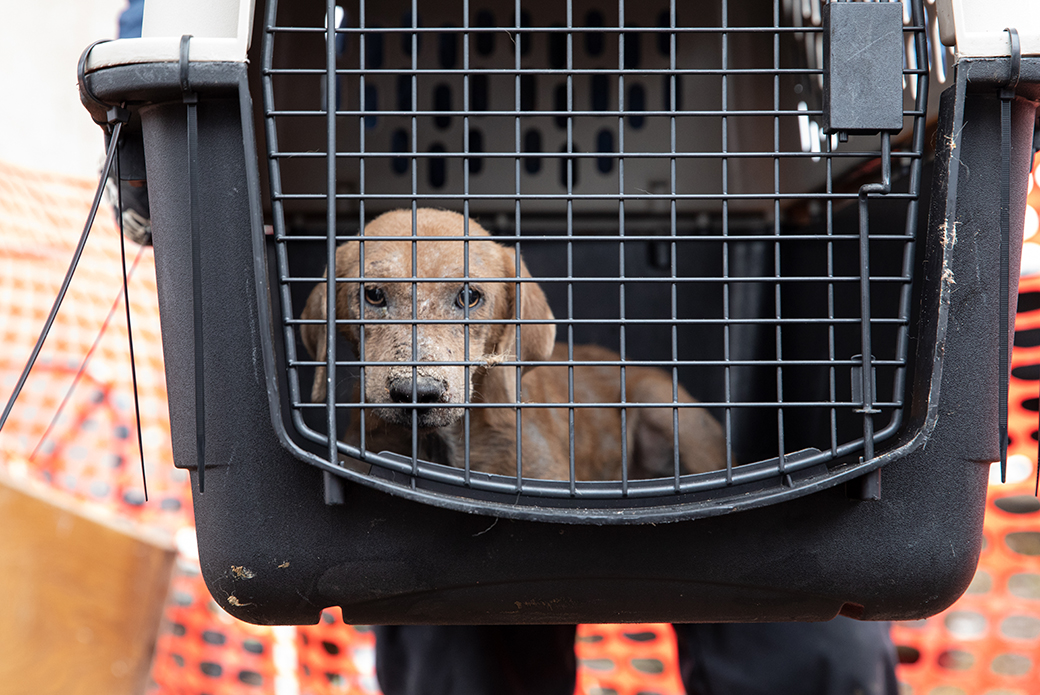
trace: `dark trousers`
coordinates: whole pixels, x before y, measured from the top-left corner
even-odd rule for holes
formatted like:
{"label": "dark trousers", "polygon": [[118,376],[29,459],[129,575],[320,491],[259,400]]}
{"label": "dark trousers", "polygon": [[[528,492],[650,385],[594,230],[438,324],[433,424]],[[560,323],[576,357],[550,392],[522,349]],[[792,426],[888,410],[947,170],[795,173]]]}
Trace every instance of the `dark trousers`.
{"label": "dark trousers", "polygon": [[[675,625],[681,676],[688,695],[898,695],[895,673],[896,653],[888,634],[888,624],[839,619],[824,623],[703,624]],[[576,681],[576,660],[573,649],[576,626],[377,626],[376,667],[383,695],[573,695]]]}

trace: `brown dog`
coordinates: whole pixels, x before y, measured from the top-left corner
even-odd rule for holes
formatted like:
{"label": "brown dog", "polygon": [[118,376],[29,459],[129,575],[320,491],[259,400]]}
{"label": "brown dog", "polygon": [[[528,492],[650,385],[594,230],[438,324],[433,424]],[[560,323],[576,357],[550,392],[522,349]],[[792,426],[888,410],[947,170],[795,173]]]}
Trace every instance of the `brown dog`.
{"label": "brown dog", "polygon": [[[469,221],[468,288],[463,217],[455,212],[420,208],[416,214],[416,236],[453,238],[416,241],[414,274],[412,241],[394,238],[412,235],[412,212],[404,209],[385,213],[365,226],[364,251],[364,282],[339,282],[336,303],[338,317],[371,320],[364,327],[364,360],[378,363],[419,362],[413,365],[380,364],[365,367],[366,436],[365,449],[412,455],[412,417],[420,430],[418,457],[460,467],[464,466],[463,404],[473,404],[470,416],[469,459],[472,470],[507,475],[517,475],[517,408],[479,407],[483,404],[517,403],[517,368],[508,362],[567,361],[567,344],[555,344],[554,317],[539,286],[533,282],[516,283],[517,260],[513,250],[497,243],[474,221]],[[620,480],[622,469],[622,421],[621,408],[574,408],[574,478],[581,480]],[[522,475],[535,478],[570,479],[569,408],[521,408]],[[674,472],[673,408],[626,408],[626,448],[630,478],[669,476]],[[721,427],[703,408],[678,408],[679,458],[683,472],[699,472],[725,467],[725,445]],[[520,387],[523,403],[568,403],[568,367],[522,365]],[[573,367],[574,401],[580,403],[621,403],[620,367],[613,365]],[[658,368],[625,367],[626,403],[672,403],[672,377]],[[358,278],[361,243],[348,240],[336,252],[336,277]],[[325,359],[326,324],[302,324],[302,341],[315,359]],[[326,283],[314,287],[301,318],[326,319]],[[597,346],[574,346],[575,361],[618,361],[619,355]],[[311,400],[325,399],[326,369],[317,367]],[[342,326],[342,333],[358,348],[362,337],[357,323]],[[360,443],[359,417],[354,416],[345,439],[354,446]],[[696,403],[680,384],[677,390],[679,403]],[[411,278],[446,278],[436,282],[411,282]],[[466,309],[471,322],[466,356]],[[519,277],[531,277],[520,260]],[[511,324],[518,317],[526,324]]]}

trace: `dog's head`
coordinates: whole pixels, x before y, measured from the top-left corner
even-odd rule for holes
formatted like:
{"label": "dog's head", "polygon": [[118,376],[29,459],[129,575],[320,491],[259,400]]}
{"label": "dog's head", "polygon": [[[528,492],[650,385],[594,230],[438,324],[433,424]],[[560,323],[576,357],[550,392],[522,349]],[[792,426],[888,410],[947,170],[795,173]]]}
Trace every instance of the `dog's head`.
{"label": "dog's head", "polygon": [[[455,212],[419,208],[414,217],[415,236],[451,239],[399,239],[413,235],[413,214],[408,209],[385,213],[366,225],[363,240],[345,242],[336,252],[336,316],[365,322],[341,325],[341,332],[354,344],[361,361],[383,363],[364,368],[364,397],[367,404],[417,404],[416,419],[422,429],[449,426],[462,418],[462,407],[439,407],[489,399],[488,390],[499,390],[498,397],[515,398],[515,368],[494,365],[504,361],[539,361],[549,359],[555,339],[554,323],[518,325],[514,320],[554,320],[544,294],[535,282],[513,282],[509,278],[530,278],[528,270],[512,249],[496,243],[475,221],[469,221],[469,239],[464,239],[465,218]],[[301,325],[302,340],[314,359],[326,359],[327,282],[321,282],[313,289],[300,318],[323,321]],[[411,425],[413,409],[405,407],[376,407],[371,412],[386,423]],[[323,401],[327,387],[326,369],[317,367],[311,400]],[[469,367],[469,393],[465,392],[467,367],[456,363],[481,362]],[[364,273],[359,273],[364,258]]]}

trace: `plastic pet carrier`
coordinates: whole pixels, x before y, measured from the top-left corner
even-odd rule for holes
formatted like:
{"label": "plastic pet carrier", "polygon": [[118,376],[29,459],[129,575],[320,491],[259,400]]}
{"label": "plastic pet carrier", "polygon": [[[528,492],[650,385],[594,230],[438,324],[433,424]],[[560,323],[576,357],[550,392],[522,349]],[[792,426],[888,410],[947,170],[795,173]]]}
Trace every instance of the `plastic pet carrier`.
{"label": "plastic pet carrier", "polygon": [[943,610],[966,588],[976,566],[990,465],[1002,457],[1002,413],[1040,69],[1040,40],[1029,2],[969,3],[676,0],[484,3],[476,0],[280,2],[147,0],[143,38],[96,44],[85,53],[80,72],[84,102],[98,123],[123,121],[122,177],[146,180],[150,200],[176,465],[191,471],[203,574],[217,602],[240,619],[261,623],[311,623],[330,605],[354,623],[511,623],[753,621],[915,618]]}

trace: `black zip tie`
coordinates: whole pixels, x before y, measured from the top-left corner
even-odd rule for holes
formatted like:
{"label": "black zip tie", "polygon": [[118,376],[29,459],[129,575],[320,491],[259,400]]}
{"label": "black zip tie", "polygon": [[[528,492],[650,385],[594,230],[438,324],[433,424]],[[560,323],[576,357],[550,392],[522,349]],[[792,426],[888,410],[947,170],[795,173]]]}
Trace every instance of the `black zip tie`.
{"label": "black zip tie", "polygon": [[[121,290],[117,295],[93,343],[84,357],[71,384],[35,448],[28,458],[32,462],[48,438],[78,385],[92,357],[105,333],[123,298],[123,294]],[[129,271],[130,275],[135,270],[143,253],[144,247],[142,246],[134,260]]]}
{"label": "black zip tie", "polygon": [[[105,39],[94,42],[84,50],[78,62],[77,71],[78,82],[81,92],[87,99],[105,110],[107,122],[103,126],[110,131],[109,150],[109,158],[100,177],[100,191],[104,186],[112,169],[111,154],[114,149],[117,154],[115,160],[118,218],[123,281],[123,296],[126,307],[128,338],[135,407],[135,413],[145,502],[148,499],[137,383],[135,358],[133,350],[131,316],[128,293],[128,274],[126,265],[122,197],[121,193],[122,187],[118,156],[121,128],[122,124],[129,121],[130,113],[123,104],[115,105],[104,102],[93,93],[86,79],[86,63],[90,53],[95,46],[109,40]],[[47,433],[53,426],[77,384],[96,345],[96,340],[84,360],[68,392],[33,455],[43,443]],[[118,298],[103,325],[98,340],[104,332],[118,303]],[[92,224],[98,202],[96,198],[89,224]],[[140,249],[133,264],[135,268],[141,254]]]}
{"label": "black zip tie", "polygon": [[[89,110],[93,121],[110,133],[113,122],[119,121],[124,123],[129,120],[129,112],[121,106],[108,103],[101,100],[92,91],[86,79],[86,65],[89,55],[94,47],[100,44],[108,42],[112,39],[103,39],[91,43],[82,53],[78,62],[77,71],[78,83],[82,95],[86,97],[97,109],[106,113],[105,120],[99,120],[93,117],[94,110]],[[107,178],[107,174],[100,179],[104,182]]]}
{"label": "black zip tie", "polygon": [[1006,484],[1008,439],[1009,338],[1010,248],[1010,212],[1011,106],[1020,75],[1021,59],[1021,50],[1018,32],[1013,28],[1006,28],[1010,41],[1010,62],[1008,79],[1000,91],[1001,109],[1001,189],[1000,212],[1000,278],[999,309],[1000,317],[998,325],[999,341],[999,361],[998,387],[1000,463],[1001,482]]}
{"label": "black zip tie", "polygon": [[67,271],[43,328],[19,379],[0,417],[0,431],[6,423],[16,401],[22,390],[49,333],[78,265],[99,207],[107,179],[112,169],[118,143],[123,125],[128,117],[128,112],[120,107],[109,107],[108,114],[114,120],[108,121],[111,132],[106,158],[88,217]]}
{"label": "black zip tie", "polygon": [[143,449],[143,437],[141,424],[138,387],[132,334],[131,311],[128,292],[128,276],[126,262],[122,196],[122,185],[119,156],[119,144],[117,140],[116,176],[117,203],[123,292],[128,335],[128,343],[134,401],[137,435],[140,459],[144,500],[148,501],[145,460]]}
{"label": "black zip tie", "polygon": [[196,444],[198,488],[200,494],[204,492],[205,472],[205,398],[204,375],[204,349],[202,327],[202,293],[201,264],[200,212],[198,204],[199,184],[197,107],[197,94],[191,89],[189,79],[189,49],[191,34],[181,36],[179,67],[183,102],[186,106],[187,116],[187,129],[189,194],[188,203],[190,213],[192,266],[194,346]]}

